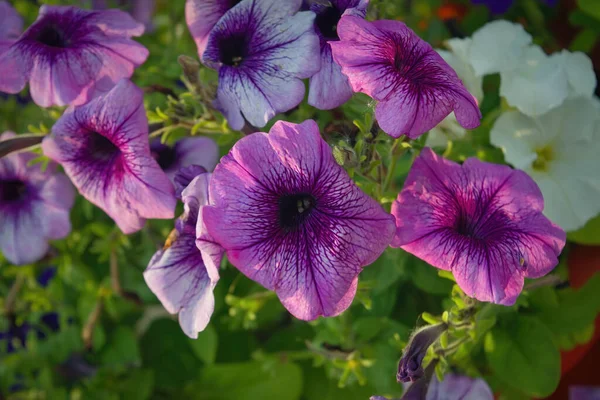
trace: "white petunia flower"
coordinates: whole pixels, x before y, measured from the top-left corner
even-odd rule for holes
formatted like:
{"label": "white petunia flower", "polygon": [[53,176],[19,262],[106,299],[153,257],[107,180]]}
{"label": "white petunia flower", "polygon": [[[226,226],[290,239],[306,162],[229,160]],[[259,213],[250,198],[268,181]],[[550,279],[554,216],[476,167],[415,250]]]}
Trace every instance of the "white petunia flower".
{"label": "white petunia flower", "polygon": [[568,97],[591,96],[594,90],[596,82],[591,61],[584,53],[571,53],[565,50],[559,53],[548,56],[537,44],[527,48],[520,65],[515,69],[501,73],[500,95],[504,97],[510,105],[515,107],[526,115],[537,116],[547,112],[563,103]]}
{"label": "white petunia flower", "polygon": [[504,150],[506,161],[528,173],[538,184],[543,194],[545,203],[544,214],[567,231],[572,231],[582,227],[588,220],[600,213],[600,125],[600,103],[596,97],[579,97],[566,100],[562,105],[538,117],[531,117],[516,111],[509,111],[500,116],[491,131],[491,143]]}
{"label": "white petunia flower", "polygon": [[487,74],[503,72],[513,70],[522,62],[522,58],[527,46],[532,43],[532,38],[520,24],[510,22],[503,20],[497,20],[487,24],[473,33],[470,47],[466,52],[467,58],[477,75],[482,76]]}

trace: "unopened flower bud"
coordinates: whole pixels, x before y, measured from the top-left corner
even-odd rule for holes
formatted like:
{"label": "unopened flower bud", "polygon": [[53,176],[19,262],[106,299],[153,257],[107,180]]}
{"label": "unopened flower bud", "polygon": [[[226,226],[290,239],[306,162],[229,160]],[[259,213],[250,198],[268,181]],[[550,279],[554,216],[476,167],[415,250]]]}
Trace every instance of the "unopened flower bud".
{"label": "unopened flower bud", "polygon": [[424,373],[422,362],[426,354],[428,349],[448,327],[445,323],[441,323],[434,325],[427,326],[418,330],[413,334],[405,348],[404,353],[399,363],[398,367],[397,378],[398,382],[404,382],[415,381],[422,377]]}

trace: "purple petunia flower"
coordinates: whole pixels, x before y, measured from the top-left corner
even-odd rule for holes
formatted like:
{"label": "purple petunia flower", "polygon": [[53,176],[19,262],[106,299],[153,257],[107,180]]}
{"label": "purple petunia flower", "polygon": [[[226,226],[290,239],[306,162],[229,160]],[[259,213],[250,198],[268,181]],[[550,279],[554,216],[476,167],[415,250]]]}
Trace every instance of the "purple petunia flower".
{"label": "purple petunia flower", "polygon": [[333,59],[330,42],[339,41],[337,30],[337,24],[343,15],[353,15],[361,18],[365,17],[369,0],[334,0],[328,1],[314,0],[305,6],[316,14],[315,29],[320,39],[321,69],[310,78],[308,103],[317,108],[326,110],[338,107],[350,99],[354,93],[347,77],[343,74],[341,68]]}
{"label": "purple petunia flower", "polygon": [[178,170],[175,174],[173,180],[175,187],[175,193],[177,198],[180,199],[183,191],[198,175],[208,172],[204,167],[197,165],[189,165],[191,166],[184,167]]}
{"label": "purple petunia flower", "polygon": [[[41,259],[48,251],[48,240],[65,238],[71,230],[69,213],[74,201],[75,192],[67,177],[62,174],[56,173],[56,164],[50,163],[43,172],[40,164],[28,165],[38,155],[31,153],[22,152],[10,154],[0,159],[0,249],[5,257],[13,264],[29,264]],[[9,138],[15,135],[7,132],[1,136],[0,140]]]}
{"label": "purple petunia flower", "polygon": [[455,72],[431,46],[420,38],[402,22],[384,20],[369,22],[355,16],[345,16],[339,22],[337,31],[341,41],[330,43],[335,61],[341,65],[343,73],[347,75],[354,91],[366,93],[378,101],[375,113],[380,126],[385,132],[394,137],[405,135],[413,139],[418,137],[434,127],[453,111],[458,121],[464,127],[471,130],[480,124],[481,115],[475,98],[468,92]]}
{"label": "purple petunia flower", "polygon": [[395,228],[393,218],[375,201],[362,192],[334,159],[331,149],[320,136],[317,124],[311,119],[299,125],[278,121],[268,134],[260,132],[245,137],[236,143],[228,155],[224,156],[214,171],[210,186],[211,206],[204,208],[203,219],[209,234],[226,250],[229,261],[247,276],[269,289],[275,291],[285,307],[298,319],[311,320],[321,315],[334,317],[349,307],[356,292],[358,276],[363,267],[375,261],[392,239]]}
{"label": "purple petunia flower", "polygon": [[243,0],[186,0],[185,10],[186,20],[189,30],[197,45],[199,57],[201,58],[207,46],[209,34],[215,25],[219,20],[227,11],[235,6]]}
{"label": "purple petunia flower", "polygon": [[569,386],[569,400],[600,400],[600,386],[586,386],[579,385],[575,386]]}
{"label": "purple petunia flower", "polygon": [[524,172],[501,165],[485,163],[473,158],[467,159],[462,166],[437,156],[431,149],[425,148],[414,162],[403,189],[392,206],[392,214],[396,217],[397,233],[392,243],[392,247],[400,247],[440,269],[452,271],[458,284],[467,294],[480,300],[512,306],[523,288],[524,277],[537,278],[546,274],[558,264],[557,258],[565,244],[566,236],[563,230],[542,215],[543,201],[541,192],[533,180]]}
{"label": "purple petunia flower", "polygon": [[163,249],[158,251],[152,258],[144,274],[147,285],[159,299],[165,308],[172,314],[179,313],[180,324],[185,334],[192,338],[197,338],[198,332],[204,330],[208,323],[214,309],[214,299],[213,290],[219,278],[218,266],[220,262],[220,258],[215,262],[204,262],[204,256],[196,245],[196,225],[202,208],[208,204],[208,185],[211,173],[205,173],[196,177],[182,193],[182,197],[185,209]]}
{"label": "purple petunia flower", "polygon": [[133,20],[129,14],[118,10],[96,11],[83,10],[72,7],[50,6],[43,5],[40,9],[38,18],[0,57],[0,92],[17,93],[22,90],[29,80],[31,95],[35,103],[43,107],[54,105],[82,104],[88,101],[97,93],[106,91],[122,78],[131,76],[135,67],[141,65],[148,57],[148,49],[129,38],[143,34],[144,27]]}
{"label": "purple petunia flower", "polygon": [[113,219],[124,233],[132,233],[141,229],[146,218],[173,218],[176,201],[172,184],[151,155],[148,140],[148,124],[144,108],[142,91],[128,80],[121,80],[114,88],[85,105],[77,107],[69,107],[52,128],[52,134],[44,138],[42,145],[44,153],[49,157],[62,164],[67,174],[84,197],[101,208]]}
{"label": "purple petunia flower", "polygon": [[314,31],[313,24],[315,15],[311,12],[297,12],[301,4],[301,0],[243,0],[224,15],[215,25],[209,36],[206,48],[201,59],[206,65],[219,71],[219,80],[216,104],[226,117],[230,126],[239,131],[245,124],[244,118],[253,126],[262,127],[279,112],[287,111],[298,105],[304,97],[305,87],[301,79],[310,77],[320,69],[319,40]]}
{"label": "purple petunia flower", "polygon": [[[104,10],[115,4],[119,6],[125,7],[124,9],[129,12],[134,19],[144,25],[147,32],[153,29],[152,18],[155,8],[155,0],[117,0],[110,4],[109,4],[107,0],[91,0],[92,8],[96,10]],[[85,3],[85,0],[82,2]]]}
{"label": "purple petunia flower", "polygon": [[20,35],[23,29],[23,19],[10,4],[3,0],[0,0],[0,54],[7,50],[10,46]]}
{"label": "purple petunia flower", "polygon": [[177,172],[182,168],[188,167],[192,165],[197,165],[205,168],[205,170],[212,171],[217,163],[219,155],[219,150],[215,141],[209,138],[203,137],[189,137],[177,141],[172,147],[161,143],[160,138],[153,140],[150,145],[151,153],[168,177],[173,181]]}

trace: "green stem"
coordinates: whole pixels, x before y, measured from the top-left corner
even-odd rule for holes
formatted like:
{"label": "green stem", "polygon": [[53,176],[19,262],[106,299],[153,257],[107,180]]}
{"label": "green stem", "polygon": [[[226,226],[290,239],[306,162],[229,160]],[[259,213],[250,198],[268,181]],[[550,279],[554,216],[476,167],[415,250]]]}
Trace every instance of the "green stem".
{"label": "green stem", "polygon": [[397,148],[401,141],[401,139],[396,139],[393,144],[390,150],[390,152],[391,162],[384,182],[383,187],[383,192],[385,193],[389,187],[390,184],[394,174],[397,163],[397,161],[398,157],[395,156],[395,152]]}

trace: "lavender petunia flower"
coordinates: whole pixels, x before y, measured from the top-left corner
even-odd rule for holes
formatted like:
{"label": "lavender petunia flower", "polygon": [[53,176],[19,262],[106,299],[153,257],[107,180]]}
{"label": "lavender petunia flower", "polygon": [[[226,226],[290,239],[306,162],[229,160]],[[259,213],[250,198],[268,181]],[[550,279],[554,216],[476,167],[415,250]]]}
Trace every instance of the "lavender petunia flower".
{"label": "lavender petunia flower", "polygon": [[[432,369],[431,376],[422,379],[410,385],[400,400],[493,400],[494,396],[489,386],[484,380],[479,378],[475,379],[470,377],[453,374],[446,374],[442,382],[438,380]],[[369,400],[388,400],[383,396],[372,396]]]}
{"label": "lavender petunia flower", "polygon": [[188,167],[192,165],[198,165],[204,167],[207,171],[212,171],[217,163],[219,155],[219,150],[215,141],[209,138],[203,137],[190,137],[179,140],[172,146],[162,144],[159,138],[152,141],[150,147],[152,155],[169,178],[173,181],[177,172],[182,168]]}
{"label": "lavender petunia flower", "polygon": [[524,172],[505,166],[485,163],[473,158],[467,159],[462,166],[437,156],[431,149],[425,148],[414,162],[403,189],[392,206],[392,213],[396,218],[397,232],[391,246],[400,247],[440,269],[452,271],[458,284],[467,294],[480,300],[512,306],[523,288],[524,277],[537,278],[546,274],[558,264],[557,258],[565,244],[566,236],[563,230],[543,216],[543,197],[536,183]]}
{"label": "lavender petunia flower", "polygon": [[350,99],[353,92],[347,77],[343,74],[341,68],[333,59],[330,42],[339,41],[337,30],[337,24],[343,15],[353,15],[361,18],[365,17],[369,0],[333,0],[325,2],[320,0],[313,0],[307,7],[316,14],[315,29],[320,39],[321,69],[310,78],[308,103],[317,108],[326,110],[338,107]]}
{"label": "lavender petunia flower", "polygon": [[175,187],[175,193],[177,198],[180,199],[183,191],[198,175],[208,172],[204,167],[197,165],[191,165],[180,169],[175,173],[173,180]]}
{"label": "lavender petunia flower", "polygon": [[23,19],[10,4],[3,0],[0,0],[0,54],[7,50],[10,46],[20,35],[23,29]]}
{"label": "lavender petunia flower", "polygon": [[430,346],[437,341],[441,334],[447,330],[448,326],[444,323],[432,325],[421,328],[412,335],[404,350],[403,356],[399,362],[397,376],[397,382],[403,382],[416,381],[422,377],[424,373],[422,365],[423,360]]}
{"label": "lavender petunia flower", "polygon": [[163,249],[158,251],[153,257],[144,273],[144,277],[149,287],[156,295],[167,310],[172,314],[179,313],[180,324],[185,334],[192,338],[197,338],[198,332],[204,330],[208,323],[214,309],[214,301],[213,290],[219,278],[218,265],[211,262],[207,263],[203,262],[203,255],[196,245],[196,224],[201,210],[208,202],[208,185],[211,173],[205,173],[195,178],[182,194],[185,209]]}
{"label": "lavender petunia flower", "polygon": [[304,97],[305,87],[301,79],[310,77],[319,70],[319,40],[314,31],[313,24],[315,15],[311,12],[298,12],[301,0],[243,0],[224,15],[215,25],[209,36],[206,49],[202,56],[202,60],[206,65],[219,71],[219,80],[216,103],[227,119],[230,126],[238,131],[243,128],[246,119],[252,126],[262,127],[279,112],[287,111],[298,105]]}
{"label": "lavender petunia flower", "polygon": [[211,206],[204,208],[204,221],[208,232],[227,252],[228,260],[243,273],[268,289],[275,291],[285,307],[298,319],[311,320],[321,316],[336,316],[349,307],[356,292],[358,276],[363,267],[375,261],[392,239],[395,228],[393,218],[375,201],[362,192],[336,162],[330,148],[320,136],[317,124],[311,119],[299,125],[278,121],[268,134],[260,132],[249,135],[238,141],[215,169],[210,185]]}
{"label": "lavender petunia flower", "polygon": [[[62,174],[56,173],[56,165],[51,162],[43,172],[39,163],[31,166],[27,164],[37,156],[32,153],[22,152],[10,154],[0,159],[0,249],[5,257],[13,264],[28,264],[40,260],[48,251],[48,240],[65,238],[71,230],[71,225],[69,219],[69,212],[74,202],[75,192],[67,177]],[[0,139],[7,139],[15,135],[11,133],[4,133]]]}
{"label": "lavender petunia flower", "polygon": [[69,7],[42,5],[38,18],[0,57],[0,92],[17,93],[22,90],[29,80],[31,95],[35,103],[43,107],[54,105],[82,104],[88,101],[99,92],[105,92],[120,79],[130,77],[135,67],[141,65],[148,57],[148,49],[129,38],[143,34],[144,27],[133,20],[129,14],[118,10],[90,11]]}
{"label": "lavender petunia flower", "polygon": [[434,127],[453,111],[459,123],[468,130],[479,126],[481,115],[476,100],[466,89],[455,72],[431,46],[420,38],[402,22],[385,20],[369,22],[355,16],[345,16],[339,22],[337,31],[341,41],[330,43],[335,61],[341,65],[343,73],[347,75],[354,91],[366,93],[378,101],[375,113],[380,126],[385,132],[394,137],[405,135],[413,139],[418,137]]}
{"label": "lavender petunia flower", "polygon": [[[153,29],[152,18],[155,8],[155,0],[117,0],[111,3],[106,0],[91,0],[91,5],[94,10],[103,10],[109,8],[114,5],[120,6],[130,13],[133,18],[140,23],[144,24],[146,31],[150,31]],[[87,3],[87,1],[83,0],[82,3]]]}
{"label": "lavender petunia flower", "polygon": [[151,156],[148,139],[148,124],[144,108],[142,91],[128,80],[121,80],[114,88],[83,106],[69,108],[52,128],[52,134],[44,138],[42,145],[44,153],[49,157],[62,164],[67,174],[84,197],[101,208],[113,219],[124,233],[132,233],[141,229],[146,218],[173,218],[176,201],[172,183]]}
{"label": "lavender petunia flower", "polygon": [[600,400],[600,386],[586,386],[579,385],[575,386],[569,386],[569,400]]}
{"label": "lavender petunia flower", "polygon": [[243,0],[186,0],[185,11],[187,25],[193,38],[197,45],[199,57],[201,58],[207,46],[209,35],[214,26],[225,13]]}

